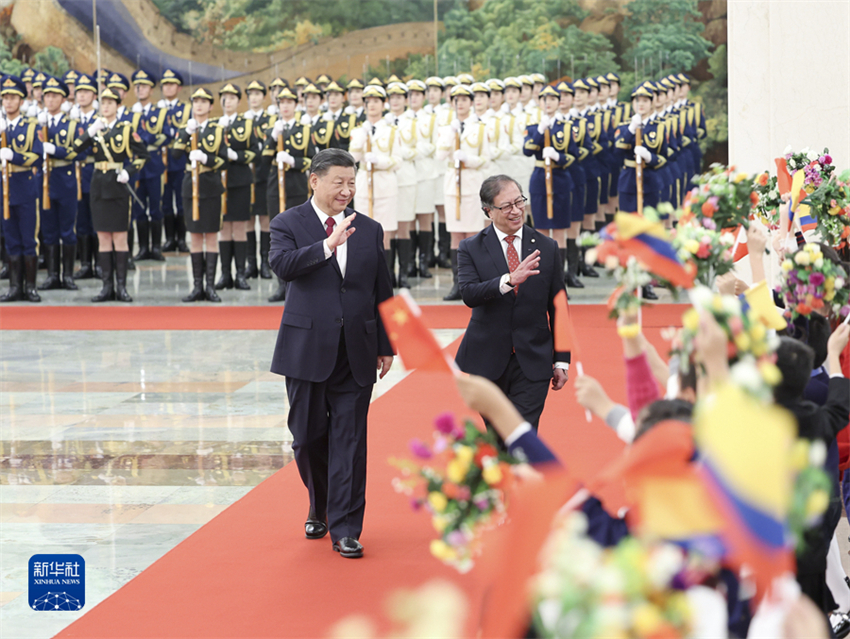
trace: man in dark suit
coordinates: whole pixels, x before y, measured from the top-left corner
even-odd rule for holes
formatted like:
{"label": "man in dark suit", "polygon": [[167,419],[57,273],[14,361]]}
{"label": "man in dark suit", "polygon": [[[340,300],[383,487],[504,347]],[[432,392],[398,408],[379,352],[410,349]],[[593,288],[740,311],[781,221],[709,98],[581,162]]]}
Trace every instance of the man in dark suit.
{"label": "man in dark suit", "polygon": [[490,379],[509,397],[522,416],[537,430],[550,382],[553,390],[560,390],[566,384],[570,353],[555,353],[553,336],[554,322],[554,297],[565,288],[557,243],[553,240],[523,223],[525,199],[518,183],[506,175],[487,177],[480,190],[482,208],[493,223],[478,234],[461,242],[458,252],[459,286],[464,303],[473,309],[471,319],[457,354],[456,361],[461,370]]}
{"label": "man in dark suit", "polygon": [[327,149],[314,156],[310,169],[311,200],[277,215],[270,224],[271,239],[270,264],[273,271],[288,284],[287,298],[270,371],[285,376],[290,407],[288,419],[296,462],[310,498],[310,511],[304,528],[308,539],[321,539],[330,530],[334,550],[348,558],[361,557],[364,549],[359,542],[365,508],[367,415],[377,367],[381,378],[389,371],[394,354],[378,313],[378,304],[392,296],[391,282],[383,251],[383,233],[379,224],[347,207],[355,192],[355,161],[349,153],[340,149]]}

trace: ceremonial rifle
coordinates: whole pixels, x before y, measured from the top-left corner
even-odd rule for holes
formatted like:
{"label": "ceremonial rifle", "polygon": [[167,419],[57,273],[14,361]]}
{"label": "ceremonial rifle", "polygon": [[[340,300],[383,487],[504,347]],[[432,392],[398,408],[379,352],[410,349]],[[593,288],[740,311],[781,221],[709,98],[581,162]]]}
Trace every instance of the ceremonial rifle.
{"label": "ceremonial rifle", "polygon": [[[547,157],[544,158],[545,170],[546,204],[547,202],[547,219],[553,219],[553,192],[551,159]],[[544,148],[548,148],[551,147],[551,136],[550,129],[547,127],[544,132]]]}
{"label": "ceremonial rifle", "polygon": [[[10,168],[6,160],[2,159],[2,173],[3,195],[3,219],[8,220],[10,219],[9,191],[9,178]],[[4,129],[0,141],[3,148],[7,148],[7,134]]]}
{"label": "ceremonial rifle", "polygon": [[[50,162],[48,153],[44,149],[43,154],[43,209],[48,211],[51,207],[49,191]],[[41,134],[40,136],[42,143],[48,142],[48,130],[46,125],[41,130]]]}
{"label": "ceremonial rifle", "polygon": [[[200,220],[199,207],[199,167],[196,160],[191,160],[192,186],[192,220],[196,222]],[[191,134],[191,150],[194,151],[198,149],[198,139],[197,130]]]}
{"label": "ceremonial rifle", "polygon": [[[461,216],[461,180],[462,164],[459,159],[456,158],[454,163],[455,165],[455,174],[457,198],[456,207],[456,220],[460,222]],[[455,152],[460,151],[461,143],[460,131],[458,130],[455,134]]]}
{"label": "ceremonial rifle", "polygon": [[[643,187],[643,160],[639,155],[636,159],[635,171],[637,194],[637,213],[641,215],[643,214],[643,202],[644,198]],[[642,127],[638,126],[635,133],[635,146],[642,146]]]}

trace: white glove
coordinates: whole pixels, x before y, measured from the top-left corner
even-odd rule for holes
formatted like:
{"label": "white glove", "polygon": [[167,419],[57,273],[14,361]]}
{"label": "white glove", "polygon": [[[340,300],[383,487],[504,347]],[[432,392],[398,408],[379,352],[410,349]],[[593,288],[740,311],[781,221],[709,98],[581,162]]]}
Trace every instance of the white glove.
{"label": "white glove", "polygon": [[78,105],[74,104],[71,108],[69,112],[69,117],[74,120],[81,120],[81,113]]}
{"label": "white glove", "polygon": [[640,125],[642,121],[642,117],[638,114],[634,114],[631,119],[629,124],[628,129],[630,133],[634,134],[637,129]]}
{"label": "white glove", "polygon": [[238,156],[237,152],[230,148],[228,148],[227,151],[227,156],[229,161],[237,161],[239,156]]}
{"label": "white glove", "polygon": [[163,98],[158,101],[156,105],[159,108],[167,108],[167,103],[165,99]]}
{"label": "white glove", "polygon": [[131,109],[133,113],[141,113],[143,110],[143,106],[140,102],[136,102]]}
{"label": "white glove", "polygon": [[275,115],[279,114],[279,109],[276,105],[272,104],[267,107],[267,113],[270,115]]}
{"label": "white glove", "polygon": [[65,101],[64,101],[61,106],[60,108],[62,112],[68,113],[71,109],[75,105],[69,102]]}
{"label": "white glove", "polygon": [[542,153],[543,158],[552,160],[554,162],[559,159],[559,152],[553,147],[549,146],[543,148]]}
{"label": "white glove", "polygon": [[99,104],[96,98],[92,103],[92,106],[95,111],[97,111],[99,107]]}
{"label": "white glove", "polygon": [[230,117],[231,116],[229,116],[224,115],[219,118],[218,123],[222,128],[225,128],[229,126],[232,121]]}
{"label": "white glove", "polygon": [[247,110],[243,115],[243,117],[247,120],[253,120],[255,116],[254,112],[251,110]]}
{"label": "white glove", "polygon": [[39,108],[37,104],[32,104],[27,111],[26,116],[29,118],[37,118],[39,114]]}
{"label": "white glove", "polygon": [[278,120],[275,124],[272,130],[272,136],[275,140],[280,137],[283,131],[285,124],[284,120]]}
{"label": "white glove", "polygon": [[126,184],[129,180],[129,175],[126,170],[122,169],[117,178],[117,182],[122,184]]}
{"label": "white glove", "polygon": [[450,123],[450,127],[453,133],[457,133],[460,129],[461,124],[460,121],[455,119]]}
{"label": "white glove", "polygon": [[103,120],[99,118],[95,118],[90,126],[89,126],[87,131],[89,136],[93,137],[100,131],[104,128],[104,124]]}
{"label": "white glove", "polygon": [[187,123],[185,128],[186,132],[190,135],[194,134],[198,127],[198,123],[194,118],[190,118]]}
{"label": "white glove", "polygon": [[641,158],[645,162],[649,162],[651,159],[651,153],[643,146],[635,146],[634,151],[636,160]]}
{"label": "white glove", "polygon": [[364,159],[367,164],[376,165],[378,162],[379,157],[377,153],[373,152],[367,152],[364,157]]}
{"label": "white glove", "polygon": [[350,137],[350,146],[353,148],[360,149],[364,147],[366,142],[366,138],[367,134],[364,128],[358,127],[351,132]]}
{"label": "white glove", "polygon": [[14,153],[12,149],[8,147],[2,147],[0,150],[0,159],[7,162],[11,162],[13,158]]}
{"label": "white glove", "polygon": [[202,164],[206,164],[208,157],[206,153],[199,149],[195,149],[197,150],[192,150],[189,154],[189,160],[192,162],[196,162]]}
{"label": "white glove", "polygon": [[464,150],[455,150],[453,157],[454,161],[464,163],[467,161],[468,157]]}
{"label": "white glove", "polygon": [[537,130],[539,134],[543,134],[546,129],[550,127],[551,121],[548,115],[543,114],[538,124]]}
{"label": "white glove", "polygon": [[307,125],[308,124],[312,124],[312,118],[306,113],[307,112],[303,113],[300,120],[301,124]]}
{"label": "white glove", "polygon": [[294,166],[295,162],[294,157],[286,151],[281,151],[277,153],[276,159],[278,164],[286,164],[289,166]]}
{"label": "white glove", "polygon": [[355,108],[352,106],[348,106],[343,110],[344,114],[349,115],[355,113]]}
{"label": "white glove", "polygon": [[47,142],[43,142],[42,145],[45,154],[53,156],[56,152],[56,147],[53,143]]}
{"label": "white glove", "polygon": [[46,111],[39,111],[37,114],[37,119],[38,123],[42,125],[46,125],[48,121],[48,115]]}

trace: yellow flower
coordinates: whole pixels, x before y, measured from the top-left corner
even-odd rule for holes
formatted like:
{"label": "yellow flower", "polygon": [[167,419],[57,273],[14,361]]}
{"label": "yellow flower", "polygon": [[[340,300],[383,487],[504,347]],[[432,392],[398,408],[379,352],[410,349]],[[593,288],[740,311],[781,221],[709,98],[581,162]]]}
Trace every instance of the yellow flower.
{"label": "yellow flower", "polygon": [[807,194],[810,194],[814,192],[814,187],[811,185],[809,185],[804,188]]}
{"label": "yellow flower", "polygon": [[808,466],[809,460],[809,444],[807,440],[803,439],[798,439],[795,443],[792,449],[789,462],[792,470],[800,471]]}
{"label": "yellow flower", "polygon": [[445,510],[448,504],[448,500],[446,496],[440,492],[434,491],[428,494],[428,499],[429,503],[435,512],[441,513]]}
{"label": "yellow flower", "polygon": [[631,324],[618,327],[617,331],[619,336],[623,338],[633,338],[638,336],[641,332],[641,327],[637,324]]}
{"label": "yellow flower", "polygon": [[685,249],[692,254],[696,254],[700,248],[700,243],[696,240],[692,239],[686,241],[684,245]]}
{"label": "yellow flower", "polygon": [[433,556],[442,561],[450,561],[456,558],[457,554],[454,549],[441,539],[431,540],[430,547],[430,551]]}
{"label": "yellow flower", "polygon": [[449,480],[454,483],[462,483],[466,477],[470,464],[461,460],[456,458],[449,462],[447,466],[447,476]]}
{"label": "yellow flower", "polygon": [[502,481],[503,476],[501,469],[496,463],[483,469],[482,476],[485,481],[488,485],[495,485]]}
{"label": "yellow flower", "polygon": [[793,263],[790,259],[785,259],[782,264],[781,267],[783,271],[787,272],[793,269],[794,264]]}
{"label": "yellow flower", "polygon": [[794,257],[794,262],[799,265],[804,266],[811,264],[811,256],[809,252],[805,251],[799,251]]}
{"label": "yellow flower", "polygon": [[715,295],[712,301],[712,309],[718,313],[722,313],[724,309],[723,304],[723,300],[721,296]]}
{"label": "yellow flower", "polygon": [[814,251],[811,258],[813,263],[823,259],[823,255],[821,251],[817,250],[819,251]]}
{"label": "yellow flower", "polygon": [[762,321],[756,321],[750,330],[750,335],[754,341],[762,341],[766,336],[766,329],[765,325],[760,322]]}
{"label": "yellow flower", "polygon": [[830,290],[830,291],[825,292],[823,299],[824,301],[829,302],[833,301],[833,300],[835,296],[835,292],[834,290]]}
{"label": "yellow flower", "polygon": [[781,382],[782,376],[778,367],[772,363],[766,362],[759,365],[759,369],[764,380],[769,386],[776,386]]}
{"label": "yellow flower", "polygon": [[446,518],[442,516],[433,516],[432,519],[432,525],[438,533],[442,534],[448,524],[448,522]]}
{"label": "yellow flower", "polygon": [[833,277],[827,277],[824,282],[824,287],[826,291],[834,290],[835,284],[835,278]]}
{"label": "yellow flower", "polygon": [[698,311],[694,308],[690,308],[683,316],[683,325],[685,329],[691,332],[697,332],[699,325],[699,315]]}
{"label": "yellow flower", "polygon": [[741,351],[748,351],[751,345],[751,340],[748,334],[743,331],[734,337],[734,341],[737,348]]}
{"label": "yellow flower", "polygon": [[821,489],[818,489],[811,493],[808,498],[806,504],[806,516],[807,518],[822,514],[827,508],[829,501],[829,496],[827,492]]}
{"label": "yellow flower", "polygon": [[650,603],[644,603],[639,605],[634,609],[632,623],[636,636],[643,637],[651,636],[658,630],[663,622],[663,618],[660,612],[656,606]]}
{"label": "yellow flower", "polygon": [[457,458],[467,464],[471,463],[474,457],[474,451],[471,447],[467,446],[459,446],[455,452]]}
{"label": "yellow flower", "polygon": [[742,173],[738,173],[734,179],[734,183],[739,183],[746,179],[748,177],[746,173],[740,172]]}

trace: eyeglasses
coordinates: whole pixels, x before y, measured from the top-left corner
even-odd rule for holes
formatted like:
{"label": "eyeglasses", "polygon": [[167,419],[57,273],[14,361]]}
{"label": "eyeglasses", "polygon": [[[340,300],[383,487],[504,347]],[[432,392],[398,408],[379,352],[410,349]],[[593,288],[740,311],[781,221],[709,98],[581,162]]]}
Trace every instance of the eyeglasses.
{"label": "eyeglasses", "polygon": [[492,206],[491,208],[499,211],[500,213],[505,214],[509,213],[513,209],[515,208],[519,210],[524,209],[524,205],[529,200],[524,196],[511,203],[507,204],[503,206]]}

